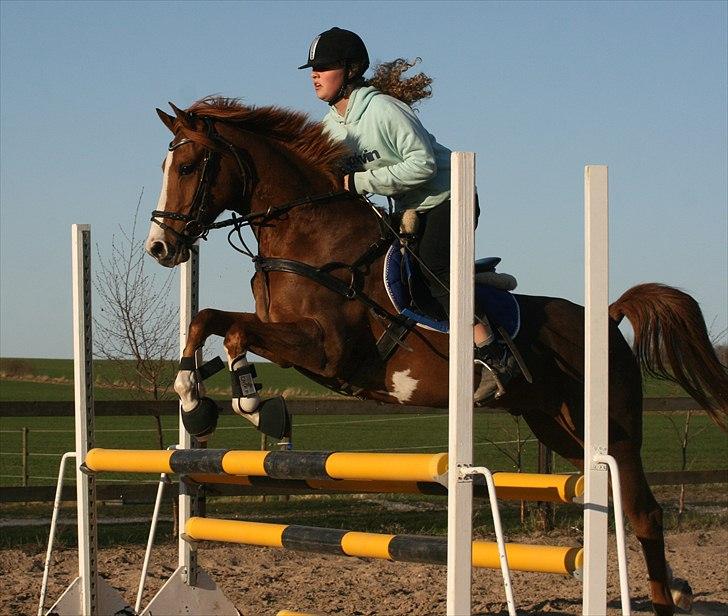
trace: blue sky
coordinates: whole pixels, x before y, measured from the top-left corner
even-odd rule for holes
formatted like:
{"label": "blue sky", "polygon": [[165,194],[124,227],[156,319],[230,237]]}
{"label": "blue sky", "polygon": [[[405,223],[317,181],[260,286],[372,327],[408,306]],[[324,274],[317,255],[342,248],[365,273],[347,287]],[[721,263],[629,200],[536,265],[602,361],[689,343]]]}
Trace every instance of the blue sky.
{"label": "blue sky", "polygon": [[[638,282],[660,281],[686,289],[699,300],[713,335],[728,326],[727,65],[728,2],[558,3],[434,2],[322,2],[14,2],[0,2],[0,154],[0,356],[71,357],[70,224],[91,223],[94,242],[105,257],[119,225],[129,228],[141,188],[143,218],[155,207],[161,182],[160,164],[170,137],[153,110],[171,101],[182,107],[211,92],[243,98],[247,103],[289,106],[321,118],[327,108],[313,96],[307,72],[295,70],[304,61],[312,37],[334,25],[355,30],[363,36],[373,60],[421,56],[421,68],[434,78],[434,97],[422,104],[420,116],[427,129],[452,150],[476,151],[480,199],[485,209],[477,235],[477,255],[501,255],[504,269],[519,278],[519,292],[560,296],[583,301],[583,165],[595,162],[610,165],[610,299]],[[223,235],[212,236],[203,248],[201,305],[250,311],[252,304],[249,288],[251,265],[229,248]],[[165,272],[150,261],[148,271],[158,271],[160,284]]]}

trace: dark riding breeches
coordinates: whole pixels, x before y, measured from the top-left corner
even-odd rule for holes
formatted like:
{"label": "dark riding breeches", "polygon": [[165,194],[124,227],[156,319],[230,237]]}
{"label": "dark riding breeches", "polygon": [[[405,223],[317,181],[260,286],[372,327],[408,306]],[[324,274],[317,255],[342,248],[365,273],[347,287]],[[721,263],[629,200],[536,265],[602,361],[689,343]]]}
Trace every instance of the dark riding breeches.
{"label": "dark riding breeches", "polygon": [[[443,309],[445,313],[449,315],[450,259],[450,212],[451,204],[448,200],[430,209],[419,213],[420,234],[419,243],[419,256],[426,267],[421,269],[433,297]],[[477,227],[480,210],[477,195],[476,196],[475,226]]]}

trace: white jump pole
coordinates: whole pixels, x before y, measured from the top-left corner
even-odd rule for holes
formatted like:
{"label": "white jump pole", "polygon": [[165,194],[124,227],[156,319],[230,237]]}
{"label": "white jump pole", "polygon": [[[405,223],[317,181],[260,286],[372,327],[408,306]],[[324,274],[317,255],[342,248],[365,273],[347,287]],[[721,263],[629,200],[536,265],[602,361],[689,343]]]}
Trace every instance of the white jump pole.
{"label": "white jump pole", "polygon": [[[77,495],[77,518],[79,575],[67,588],[47,613],[56,616],[93,616],[110,613],[129,613],[130,607],[119,593],[98,575],[98,562],[97,525],[95,477],[82,472],[81,466],[89,449],[93,448],[95,436],[94,431],[95,418],[94,411],[92,338],[91,273],[91,225],[73,224],[72,229],[72,294],[75,416],[75,448]],[[42,612],[45,595],[43,590],[39,611]],[[52,548],[52,536],[49,543],[48,556]],[[44,574],[44,585],[47,578],[47,568]]]}
{"label": "white jump pole", "polygon": [[94,412],[91,309],[90,262],[90,248],[91,234],[90,225],[72,225],[73,315],[74,383],[75,417],[75,448],[77,464],[76,480],[77,484],[77,514],[79,575],[81,587],[81,602],[80,609],[82,614],[95,615],[98,609],[97,585],[98,581],[97,560],[97,527],[95,497],[95,478],[78,470],[88,451],[94,447]]}
{"label": "white jump pole", "polygon": [[447,616],[460,616],[471,613],[472,547],[472,477],[464,475],[462,471],[473,465],[473,366],[474,264],[475,171],[475,153],[453,152],[451,159],[451,227],[449,365],[449,436],[447,578]]}
{"label": "white jump pole", "polygon": [[606,464],[595,462],[595,456],[608,454],[608,283],[609,279],[608,256],[608,168],[602,165],[587,165],[585,169],[584,181],[585,195],[585,351],[584,398],[585,402],[584,473],[585,478],[584,511],[583,613],[598,616],[606,614],[608,502],[608,472]]}
{"label": "white jump pole", "polygon": [[[180,285],[179,340],[180,358],[186,345],[190,323],[199,310],[199,246],[191,251],[190,260],[180,265]],[[182,538],[187,521],[193,515],[192,508],[192,499],[182,487],[181,481],[178,503],[178,567],[182,569],[184,582],[189,586],[196,586],[197,570],[196,552],[192,550],[189,543]],[[193,439],[184,427],[182,419],[182,406],[180,401],[178,423],[178,441],[180,448],[189,449],[193,448]]]}

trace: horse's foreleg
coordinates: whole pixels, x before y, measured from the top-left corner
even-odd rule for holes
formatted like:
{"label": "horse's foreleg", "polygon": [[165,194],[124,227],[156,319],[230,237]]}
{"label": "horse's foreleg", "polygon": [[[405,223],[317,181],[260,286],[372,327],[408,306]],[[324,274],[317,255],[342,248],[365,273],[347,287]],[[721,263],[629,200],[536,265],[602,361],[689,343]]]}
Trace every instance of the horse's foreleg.
{"label": "horse's foreleg", "polygon": [[187,431],[201,441],[207,440],[216,427],[219,409],[212,400],[204,396],[204,387],[195,364],[195,352],[202,347],[209,336],[215,334],[223,337],[235,319],[233,313],[210,309],[206,309],[199,312],[193,319],[189,326],[187,339],[180,363],[180,367],[173,386],[180,399],[183,413],[182,419]]}
{"label": "horse's foreleg", "polygon": [[285,410],[276,399],[261,401],[254,381],[255,369],[247,360],[248,349],[281,365],[292,364],[318,372],[326,369],[326,357],[321,330],[313,320],[307,319],[291,323],[262,323],[255,315],[240,313],[226,334],[224,344],[231,373],[232,407],[235,412],[245,417],[263,432],[277,436],[287,431],[289,419]]}
{"label": "horse's foreleg", "polygon": [[294,364],[318,373],[328,370],[334,373],[336,368],[327,358],[338,356],[341,345],[331,338],[328,350],[324,348],[324,339],[321,328],[311,319],[287,323],[263,323],[255,314],[227,312],[205,308],[192,320],[174,387],[181,400],[184,424],[189,433],[201,440],[207,439],[215,429],[219,410],[212,400],[204,396],[204,390],[194,358],[196,351],[203,346],[207,338],[213,334],[223,337],[232,379],[233,396],[232,407],[235,412],[244,416],[262,431],[275,436],[285,435],[289,427],[288,414],[280,398],[261,402],[254,381],[254,370],[247,360],[248,349],[281,365]]}

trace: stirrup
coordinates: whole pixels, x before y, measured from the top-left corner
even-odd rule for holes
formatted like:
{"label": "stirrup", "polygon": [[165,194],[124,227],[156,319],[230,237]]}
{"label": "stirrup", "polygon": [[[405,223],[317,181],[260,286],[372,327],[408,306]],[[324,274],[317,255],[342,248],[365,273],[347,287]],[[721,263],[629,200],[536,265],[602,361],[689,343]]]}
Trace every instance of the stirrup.
{"label": "stirrup", "polygon": [[498,399],[507,393],[503,383],[497,371],[492,368],[488,363],[476,357],[474,363],[482,366],[481,377],[480,383],[474,393],[474,402],[481,402],[491,397]]}
{"label": "stirrup", "polygon": [[[482,365],[481,376],[481,381],[474,393],[474,402],[480,402],[491,397],[498,399],[506,394],[505,386],[513,377],[518,364],[508,348],[495,342],[486,346],[475,349],[474,363]],[[499,360],[494,356],[500,356]]]}

